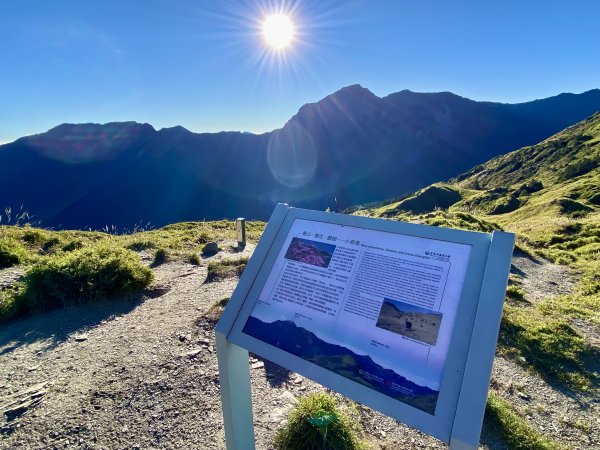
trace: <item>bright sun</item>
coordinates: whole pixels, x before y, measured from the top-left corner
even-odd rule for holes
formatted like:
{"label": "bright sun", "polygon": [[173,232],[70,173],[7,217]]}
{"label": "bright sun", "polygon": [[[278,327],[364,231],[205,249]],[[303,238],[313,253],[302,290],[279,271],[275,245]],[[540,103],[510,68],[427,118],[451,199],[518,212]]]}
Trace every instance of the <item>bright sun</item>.
{"label": "bright sun", "polygon": [[294,31],[295,33],[294,25],[288,16],[284,14],[274,14],[266,17],[262,28],[264,37],[268,45],[277,50],[282,50],[290,45],[294,38]]}

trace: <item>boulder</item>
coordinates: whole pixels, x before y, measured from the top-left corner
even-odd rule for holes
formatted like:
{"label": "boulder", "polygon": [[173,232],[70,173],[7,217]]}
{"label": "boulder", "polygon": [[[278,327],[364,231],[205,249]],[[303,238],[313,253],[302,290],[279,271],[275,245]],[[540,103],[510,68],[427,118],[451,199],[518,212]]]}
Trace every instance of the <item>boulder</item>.
{"label": "boulder", "polygon": [[204,246],[202,250],[203,254],[205,254],[212,255],[218,253],[220,249],[219,248],[216,242],[209,242]]}

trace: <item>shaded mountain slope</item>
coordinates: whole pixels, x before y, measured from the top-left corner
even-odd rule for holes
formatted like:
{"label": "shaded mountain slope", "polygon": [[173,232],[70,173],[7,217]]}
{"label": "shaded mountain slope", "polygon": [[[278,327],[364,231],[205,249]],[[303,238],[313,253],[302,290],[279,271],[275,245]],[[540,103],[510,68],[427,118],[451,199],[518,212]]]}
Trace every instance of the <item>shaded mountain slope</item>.
{"label": "shaded mountain slope", "polygon": [[232,132],[196,134],[181,127],[156,130],[149,125],[132,122],[99,124],[60,125],[45,133],[23,138],[0,147],[0,207],[25,208],[46,226],[70,228],[100,228],[106,225],[129,228],[138,223],[160,225],[183,220],[245,216],[253,218],[267,218],[276,202],[286,202],[299,207],[340,210],[350,205],[379,200],[417,189],[430,183],[453,176],[492,157],[518,147],[533,144],[600,109],[600,89],[577,95],[565,94],[547,99],[513,105],[474,101],[449,93],[422,94],[404,91],[380,98],[358,84],[340,90],[316,103],[304,105],[281,129],[261,135]]}

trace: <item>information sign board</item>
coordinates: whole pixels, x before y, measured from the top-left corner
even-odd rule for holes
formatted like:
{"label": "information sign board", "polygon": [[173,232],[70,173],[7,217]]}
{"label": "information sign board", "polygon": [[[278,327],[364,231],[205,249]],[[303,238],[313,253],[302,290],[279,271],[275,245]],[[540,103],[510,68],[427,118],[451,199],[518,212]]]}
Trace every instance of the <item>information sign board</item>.
{"label": "information sign board", "polygon": [[[474,436],[460,437],[460,403],[476,397],[481,416],[476,436],[478,442],[488,384],[514,239],[510,233],[483,234],[383,220],[296,209],[279,204],[217,328],[218,346],[226,430],[229,448],[247,448],[240,437],[235,440],[232,422],[243,420],[227,409],[231,406],[230,383],[236,383],[235,390],[250,383],[231,380],[231,347],[249,350],[446,442],[456,441],[454,447],[472,448]],[[490,334],[488,347],[471,357],[481,359],[485,350],[488,362],[475,372],[472,386],[478,393],[460,393],[466,378],[476,323],[485,319],[488,323],[481,333]],[[486,306],[480,307],[482,293],[487,285],[495,294],[485,298]],[[490,267],[492,237],[496,238],[494,267]],[[246,367],[242,372],[247,373],[247,353],[241,351]]]}

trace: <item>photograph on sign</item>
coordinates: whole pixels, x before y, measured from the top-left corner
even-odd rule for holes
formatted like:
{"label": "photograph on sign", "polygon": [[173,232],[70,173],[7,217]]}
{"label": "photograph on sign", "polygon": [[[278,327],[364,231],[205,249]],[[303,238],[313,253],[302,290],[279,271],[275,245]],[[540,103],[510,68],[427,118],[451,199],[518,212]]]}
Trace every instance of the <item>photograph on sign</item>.
{"label": "photograph on sign", "polygon": [[471,250],[471,245],[304,219],[295,219],[243,328],[243,333],[432,415],[435,411],[443,373]]}
{"label": "photograph on sign", "polygon": [[384,298],[377,321],[376,326],[383,329],[432,345],[436,344],[437,338],[442,320],[443,314],[427,309],[407,303],[393,300],[394,299]]}
{"label": "photograph on sign", "polygon": [[285,257],[287,259],[314,265],[324,268],[328,268],[330,262],[336,247],[330,244],[323,243],[295,237],[292,240],[286,252]]}

